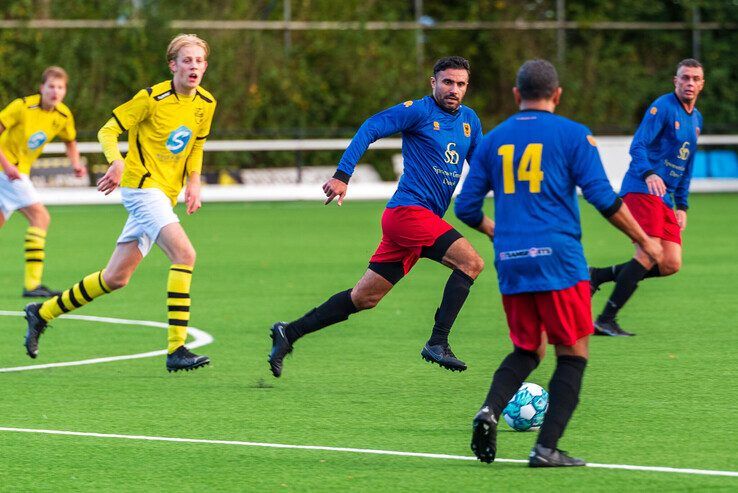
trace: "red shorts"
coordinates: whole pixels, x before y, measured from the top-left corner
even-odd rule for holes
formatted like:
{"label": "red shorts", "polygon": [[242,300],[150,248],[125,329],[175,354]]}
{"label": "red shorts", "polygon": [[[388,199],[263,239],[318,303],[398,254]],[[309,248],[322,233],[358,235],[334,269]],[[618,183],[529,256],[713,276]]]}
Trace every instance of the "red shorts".
{"label": "red shorts", "polygon": [[676,218],[674,211],[666,205],[660,197],[654,195],[638,193],[629,193],[622,197],[624,202],[638,223],[649,236],[656,237],[681,245],[681,231]]}
{"label": "red shorts", "polygon": [[400,206],[385,209],[382,218],[382,229],[383,235],[380,243],[369,262],[376,263],[402,262],[404,274],[407,274],[418,260],[424,247],[431,247],[439,237],[453,229],[451,225],[426,208],[418,206]]}
{"label": "red shorts", "polygon": [[541,334],[545,331],[548,337],[548,342],[555,345],[573,346],[578,340],[593,333],[589,281],[580,281],[577,285],[562,290],[504,295],[502,297],[512,341],[516,346],[528,351],[535,351],[541,344]]}

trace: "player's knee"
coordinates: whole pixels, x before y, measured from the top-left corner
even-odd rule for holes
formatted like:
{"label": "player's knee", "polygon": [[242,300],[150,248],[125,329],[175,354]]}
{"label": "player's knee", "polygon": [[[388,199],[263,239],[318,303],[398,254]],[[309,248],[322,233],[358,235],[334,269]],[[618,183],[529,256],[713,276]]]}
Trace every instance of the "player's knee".
{"label": "player's knee", "polygon": [[31,220],[32,226],[47,230],[50,224],[51,219],[50,215],[46,209],[42,207],[36,210],[33,215]]}
{"label": "player's knee", "polygon": [[361,294],[356,297],[352,297],[352,301],[357,309],[359,311],[373,308],[377,306],[383,297],[380,295],[370,293],[368,294]]}
{"label": "player's knee", "polygon": [[104,274],[103,278],[107,287],[112,291],[120,289],[126,286],[129,281],[131,276],[126,273],[109,273],[107,270]]}
{"label": "player's knee", "polygon": [[681,266],[681,258],[675,258],[673,259],[668,259],[664,261],[659,265],[659,269],[661,276],[667,276],[672,275],[676,273],[680,270]]}
{"label": "player's knee", "polygon": [[186,247],[188,248],[183,248],[181,252],[179,252],[177,263],[193,266],[195,265],[196,257],[196,250],[191,246]]}
{"label": "player's knee", "polygon": [[481,273],[484,268],[484,261],[479,255],[475,253],[474,255],[469,257],[464,263],[461,270],[474,279]]}

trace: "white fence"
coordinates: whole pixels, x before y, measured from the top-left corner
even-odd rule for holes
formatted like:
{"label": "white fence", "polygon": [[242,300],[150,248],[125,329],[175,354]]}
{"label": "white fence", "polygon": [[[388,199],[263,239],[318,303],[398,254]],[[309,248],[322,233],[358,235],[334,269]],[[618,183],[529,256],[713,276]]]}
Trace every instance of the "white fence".
{"label": "white fence", "polygon": [[[322,200],[324,196],[320,187],[313,184],[262,184],[258,185],[208,185],[203,187],[202,196],[204,202],[302,200]],[[205,146],[205,152],[231,151],[236,152],[292,151],[343,150],[348,146],[350,139],[323,139],[295,140],[281,139],[277,140],[234,140],[208,141]],[[628,151],[632,136],[605,136],[596,138],[606,172],[614,188],[618,189],[629,164]],[[44,203],[52,205],[69,204],[99,204],[120,202],[120,198],[116,191],[108,197],[100,194],[92,187],[78,188],[39,188]],[[351,183],[348,196],[352,200],[389,198],[397,186],[393,181],[376,183]],[[738,191],[738,179],[710,179],[693,179],[692,190],[697,192]],[[706,135],[699,138],[699,146],[738,145],[738,135],[710,136]],[[380,139],[372,145],[371,149],[394,149],[399,151],[401,147],[401,138]],[[102,153],[100,144],[96,142],[83,142],[78,144],[79,153]],[[65,146],[60,143],[50,143],[44,150],[44,154],[64,154]],[[125,153],[128,147],[127,142],[120,142],[120,150]]]}

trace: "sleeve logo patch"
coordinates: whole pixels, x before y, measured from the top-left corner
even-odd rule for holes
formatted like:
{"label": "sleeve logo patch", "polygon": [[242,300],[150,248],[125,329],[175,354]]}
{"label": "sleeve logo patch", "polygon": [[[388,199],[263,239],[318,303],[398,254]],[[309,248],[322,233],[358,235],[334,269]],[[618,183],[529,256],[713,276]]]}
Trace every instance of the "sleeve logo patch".
{"label": "sleeve logo patch", "polygon": [[439,131],[440,129],[440,125],[438,121],[434,121],[433,124],[433,128],[435,131]]}
{"label": "sleeve logo patch", "polygon": [[470,137],[471,135],[471,125],[468,123],[463,123],[463,129],[465,137]]}
{"label": "sleeve logo patch", "polygon": [[651,107],[650,112],[651,115],[656,115],[658,111],[657,107],[653,106],[655,107]]}
{"label": "sleeve logo patch", "polygon": [[680,128],[680,123],[679,121],[675,121],[674,125],[676,130],[679,130]]}
{"label": "sleeve logo patch", "polygon": [[406,101],[402,104],[406,107],[409,107],[413,105],[413,101],[411,100],[407,100],[409,101]]}
{"label": "sleeve logo patch", "polygon": [[595,139],[592,135],[587,135],[586,137],[588,142],[593,146],[596,147],[597,145],[597,143]]}

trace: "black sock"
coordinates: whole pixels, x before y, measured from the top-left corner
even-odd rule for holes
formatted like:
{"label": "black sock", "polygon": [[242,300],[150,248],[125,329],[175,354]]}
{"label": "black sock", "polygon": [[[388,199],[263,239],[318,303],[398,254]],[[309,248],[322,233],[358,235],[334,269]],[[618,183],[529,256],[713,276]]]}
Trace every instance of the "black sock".
{"label": "black sock", "polygon": [[555,449],[578,403],[584,371],[587,364],[587,359],[579,356],[558,356],[557,365],[549,384],[549,407],[544,419],[538,438],[537,443],[547,448]]}
{"label": "black sock", "polygon": [[621,270],[616,280],[616,285],[601,314],[597,320],[614,320],[618,312],[625,304],[637,288],[639,280],[642,280],[648,271],[636,259],[631,259]]}
{"label": "black sock", "polygon": [[659,277],[661,276],[660,270],[658,264],[654,264],[654,266],[645,274],[644,278]]}
{"label": "black sock", "polygon": [[507,356],[500,365],[494,374],[491,386],[483,406],[491,408],[496,419],[498,419],[502,411],[524,381],[538,365],[540,361],[538,355],[534,352],[525,350],[515,347],[514,351]]}
{"label": "black sock", "polygon": [[627,262],[621,264],[600,268],[592,268],[590,272],[591,279],[594,284],[599,285],[606,282],[610,282],[615,280],[619,274],[622,269],[629,263]]}
{"label": "black sock", "polygon": [[474,282],[472,278],[460,270],[454,269],[449,278],[446,284],[440,306],[436,312],[435,318],[435,322],[431,336],[428,342],[431,346],[440,344],[444,345],[448,343],[448,335],[454,322],[468,295],[471,287]]}
{"label": "black sock", "polygon": [[352,314],[358,311],[351,299],[351,289],[337,293],[321,305],[309,311],[302,317],[288,324],[285,329],[285,333],[286,337],[290,343],[294,343],[297,339],[307,334],[345,320]]}

